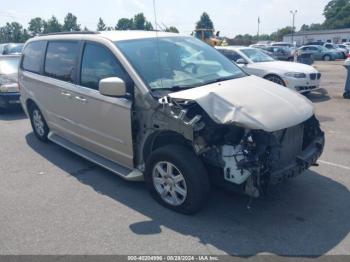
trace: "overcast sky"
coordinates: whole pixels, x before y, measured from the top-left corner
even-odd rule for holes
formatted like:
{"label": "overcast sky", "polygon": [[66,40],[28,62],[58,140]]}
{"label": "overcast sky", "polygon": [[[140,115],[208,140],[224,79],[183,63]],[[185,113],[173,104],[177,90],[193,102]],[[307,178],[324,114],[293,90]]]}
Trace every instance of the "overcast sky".
{"label": "overcast sky", "polygon": [[[164,24],[168,26],[175,25],[182,33],[189,34],[193,30],[195,22],[199,20],[200,14],[204,11],[208,12],[214,23],[215,29],[221,31],[222,36],[232,37],[238,34],[257,34],[257,20],[260,15],[261,21],[261,33],[270,33],[285,26],[291,25],[292,21],[290,10],[298,10],[296,21],[296,25],[298,30],[302,24],[318,23],[323,22],[324,18],[322,14],[324,7],[330,0],[156,0],[156,6],[158,21],[159,24]],[[8,21],[17,21],[26,26],[31,18],[38,16],[47,19],[54,14],[62,23],[64,17],[67,12],[71,12],[78,17],[78,21],[83,27],[86,26],[91,30],[95,30],[99,17],[102,17],[106,24],[110,26],[114,26],[120,17],[132,17],[135,13],[143,12],[150,21],[154,24],[153,6],[153,0],[57,0],[53,1],[43,0],[32,0],[28,1],[12,0],[3,0],[0,6],[0,25],[4,25]]]}

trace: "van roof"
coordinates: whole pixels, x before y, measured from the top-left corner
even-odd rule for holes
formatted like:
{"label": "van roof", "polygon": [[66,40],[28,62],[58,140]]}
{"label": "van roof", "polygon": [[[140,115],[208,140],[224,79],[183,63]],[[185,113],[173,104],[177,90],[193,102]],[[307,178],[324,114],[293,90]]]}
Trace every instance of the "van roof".
{"label": "van roof", "polygon": [[103,38],[107,39],[111,41],[117,41],[130,40],[147,38],[162,37],[182,36],[182,35],[174,33],[154,31],[145,31],[131,30],[121,31],[115,30],[117,31],[112,31],[90,32],[64,32],[44,35],[33,38],[32,40],[40,40],[71,39],[77,39],[77,38],[81,39],[93,37]]}

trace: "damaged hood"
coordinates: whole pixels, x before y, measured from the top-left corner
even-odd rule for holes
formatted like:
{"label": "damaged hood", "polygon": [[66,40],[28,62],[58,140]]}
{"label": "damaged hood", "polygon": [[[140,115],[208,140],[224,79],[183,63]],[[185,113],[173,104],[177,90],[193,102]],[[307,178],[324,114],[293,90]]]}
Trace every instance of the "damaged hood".
{"label": "damaged hood", "polygon": [[250,129],[272,132],[280,130],[297,125],[310,118],[314,113],[314,108],[311,102],[303,96],[294,91],[258,77],[254,76],[250,76],[222,82],[199,87],[174,93],[168,94],[171,99],[196,101],[209,116],[218,124],[233,124]]}

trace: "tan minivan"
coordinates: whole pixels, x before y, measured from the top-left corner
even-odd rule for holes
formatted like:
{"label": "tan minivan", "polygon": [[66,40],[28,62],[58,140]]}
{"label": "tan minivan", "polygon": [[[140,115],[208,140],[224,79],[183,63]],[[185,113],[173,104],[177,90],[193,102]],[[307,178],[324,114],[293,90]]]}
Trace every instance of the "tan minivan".
{"label": "tan minivan", "polygon": [[324,135],[315,116],[312,103],[298,93],[266,80],[247,74],[213,48],[192,37],[160,32],[126,31],[95,33],[65,33],[36,37],[25,44],[19,71],[19,83],[22,105],[30,119],[35,135],[42,141],[52,141],[128,180],[137,181],[145,179],[153,197],[166,207],[186,214],[195,213],[206,203],[212,183],[255,197],[262,195],[268,186],[302,173],[317,161],[324,148]]}

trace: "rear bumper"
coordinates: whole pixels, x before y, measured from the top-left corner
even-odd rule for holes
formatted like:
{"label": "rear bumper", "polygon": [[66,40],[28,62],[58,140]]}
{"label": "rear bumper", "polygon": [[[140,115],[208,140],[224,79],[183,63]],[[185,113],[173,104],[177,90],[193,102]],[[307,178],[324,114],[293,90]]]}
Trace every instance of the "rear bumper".
{"label": "rear bumper", "polygon": [[20,108],[21,106],[20,97],[20,93],[18,92],[1,92],[0,95],[0,108],[6,108],[4,109],[13,108]]}
{"label": "rear bumper", "polygon": [[325,143],[325,137],[322,131],[310,144],[301,154],[296,157],[294,161],[287,166],[280,170],[271,173],[270,180],[270,184],[277,184],[289,178],[291,178],[301,174],[317,162],[318,158],[322,155]]}

